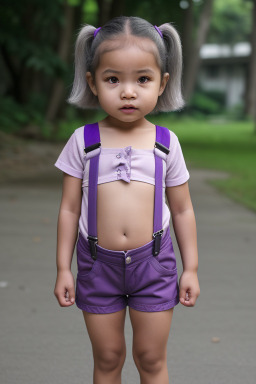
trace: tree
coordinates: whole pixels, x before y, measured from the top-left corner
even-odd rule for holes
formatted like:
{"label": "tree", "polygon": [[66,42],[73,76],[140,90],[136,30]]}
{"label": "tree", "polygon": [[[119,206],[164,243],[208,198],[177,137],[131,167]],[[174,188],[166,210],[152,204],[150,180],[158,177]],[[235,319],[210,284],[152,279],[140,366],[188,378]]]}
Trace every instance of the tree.
{"label": "tree", "polygon": [[246,105],[245,109],[247,114],[253,118],[254,118],[255,122],[255,133],[256,131],[256,0],[253,0],[252,24],[251,40],[251,50],[249,66],[248,79],[247,86],[246,101]]}
{"label": "tree", "polygon": [[183,44],[184,66],[184,70],[183,79],[184,89],[183,91],[185,100],[188,102],[192,94],[193,93],[200,64],[200,50],[203,44],[205,43],[210,24],[213,4],[213,0],[205,0],[200,11],[197,23],[197,27],[195,27],[195,19],[194,4],[193,0],[188,0],[189,7],[185,11],[183,28],[182,39]]}
{"label": "tree", "polygon": [[[59,38],[57,53],[60,60],[68,65],[70,53],[70,47],[73,34],[74,24],[75,8],[66,2],[63,4],[64,10],[64,18],[65,22],[63,23]],[[54,120],[58,114],[59,109],[61,104],[62,104],[64,91],[64,81],[62,76],[56,77],[51,90],[46,115],[46,119],[50,121]]]}

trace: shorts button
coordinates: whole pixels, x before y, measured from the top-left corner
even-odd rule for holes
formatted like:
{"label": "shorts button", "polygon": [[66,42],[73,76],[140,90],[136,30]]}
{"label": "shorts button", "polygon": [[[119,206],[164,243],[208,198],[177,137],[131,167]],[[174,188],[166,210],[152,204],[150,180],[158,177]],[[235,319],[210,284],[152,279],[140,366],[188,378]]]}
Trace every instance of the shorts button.
{"label": "shorts button", "polygon": [[131,257],[129,256],[127,257],[126,258],[126,264],[129,264],[131,261]]}

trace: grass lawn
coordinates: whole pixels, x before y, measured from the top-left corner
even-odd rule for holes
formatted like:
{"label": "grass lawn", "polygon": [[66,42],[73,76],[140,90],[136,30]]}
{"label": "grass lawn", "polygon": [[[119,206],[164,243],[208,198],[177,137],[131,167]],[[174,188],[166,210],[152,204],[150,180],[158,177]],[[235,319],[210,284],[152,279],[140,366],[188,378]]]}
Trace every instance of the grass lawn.
{"label": "grass lawn", "polygon": [[168,114],[157,116],[150,119],[153,123],[165,126],[174,132],[179,138],[186,161],[189,162],[192,167],[197,168],[211,169],[230,172],[229,179],[215,180],[209,182],[235,200],[256,211],[256,133],[253,132],[253,122],[223,122],[215,120],[198,121],[186,118],[176,119],[168,118]]}

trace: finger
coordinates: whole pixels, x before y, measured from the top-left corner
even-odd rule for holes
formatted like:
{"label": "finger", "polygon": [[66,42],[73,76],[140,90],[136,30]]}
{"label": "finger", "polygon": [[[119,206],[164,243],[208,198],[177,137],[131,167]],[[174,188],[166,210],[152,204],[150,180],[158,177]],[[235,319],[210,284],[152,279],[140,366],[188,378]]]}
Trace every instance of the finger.
{"label": "finger", "polygon": [[73,303],[70,303],[69,299],[68,301],[64,294],[63,293],[61,294],[57,294],[56,296],[60,306],[62,307],[66,307],[72,304]]}
{"label": "finger", "polygon": [[186,306],[193,307],[195,304],[196,300],[196,296],[194,295],[190,292],[187,293],[187,299],[186,297],[185,304]]}
{"label": "finger", "polygon": [[67,301],[73,304],[75,301],[75,290],[73,285],[72,287],[68,287],[67,290],[67,295],[66,293]]}
{"label": "finger", "polygon": [[60,306],[62,307],[66,307],[72,305],[73,303],[69,301],[69,296],[68,292],[66,288],[64,288],[64,289],[60,291],[56,291],[55,294],[56,297],[58,301]]}
{"label": "finger", "polygon": [[180,288],[179,295],[180,302],[183,304],[185,303],[186,294],[187,290],[187,288]]}
{"label": "finger", "polygon": [[185,299],[183,298],[182,297],[181,302],[182,304],[186,306],[190,306],[191,304],[191,303],[190,299],[186,298]]}

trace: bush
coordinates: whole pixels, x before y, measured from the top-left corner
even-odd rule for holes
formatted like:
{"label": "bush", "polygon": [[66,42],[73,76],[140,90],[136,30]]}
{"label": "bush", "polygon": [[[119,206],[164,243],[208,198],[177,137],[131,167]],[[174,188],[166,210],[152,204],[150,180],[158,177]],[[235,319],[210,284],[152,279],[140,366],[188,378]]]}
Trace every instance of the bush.
{"label": "bush", "polygon": [[40,107],[43,101],[41,100],[34,95],[32,95],[29,103],[22,105],[16,102],[13,98],[9,97],[0,98],[0,130],[10,133],[17,133],[29,125],[41,126],[44,120],[44,117]]}
{"label": "bush", "polygon": [[188,115],[189,114],[195,117],[210,115],[219,115],[225,113],[225,95],[223,92],[215,91],[205,91],[200,89],[196,89],[187,106]]}

